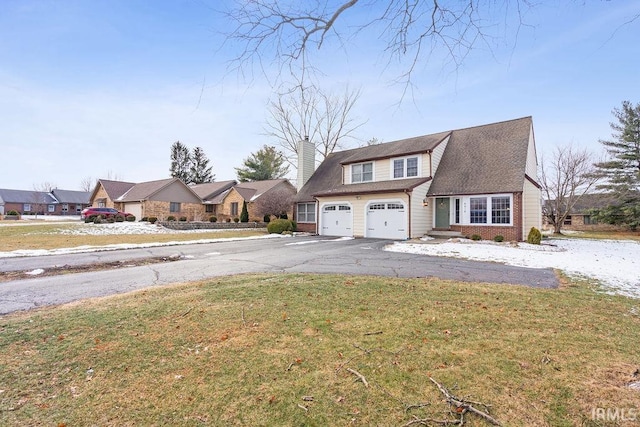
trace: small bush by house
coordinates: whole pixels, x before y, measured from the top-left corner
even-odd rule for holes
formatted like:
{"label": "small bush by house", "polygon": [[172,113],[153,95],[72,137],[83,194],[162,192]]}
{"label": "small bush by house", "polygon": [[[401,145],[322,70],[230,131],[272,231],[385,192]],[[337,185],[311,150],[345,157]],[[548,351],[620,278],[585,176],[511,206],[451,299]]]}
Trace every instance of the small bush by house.
{"label": "small bush by house", "polygon": [[268,223],[267,228],[268,232],[272,234],[281,234],[285,232],[291,232],[296,231],[296,222],[286,219],[277,219]]}
{"label": "small bush by house", "polygon": [[527,243],[532,244],[538,245],[540,244],[542,239],[542,235],[540,231],[536,227],[532,227],[528,235],[527,239]]}
{"label": "small bush by house", "polygon": [[217,218],[216,216],[212,216],[209,218],[209,222],[213,223],[217,222]]}

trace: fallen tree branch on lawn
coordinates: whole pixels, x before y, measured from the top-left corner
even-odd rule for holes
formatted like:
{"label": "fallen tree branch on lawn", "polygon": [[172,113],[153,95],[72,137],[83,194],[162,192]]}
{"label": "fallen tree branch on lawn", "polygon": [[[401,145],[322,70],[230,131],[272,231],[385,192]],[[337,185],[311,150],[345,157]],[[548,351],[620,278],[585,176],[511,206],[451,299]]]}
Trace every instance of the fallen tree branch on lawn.
{"label": "fallen tree branch on lawn", "polygon": [[357,371],[351,368],[347,368],[346,370],[351,373],[355,375],[362,381],[365,386],[365,387],[369,387],[369,385],[365,377]]}
{"label": "fallen tree branch on lawn", "polygon": [[447,426],[459,425],[463,425],[464,421],[463,418],[456,420],[440,420],[432,418],[420,418],[414,415],[414,419],[406,423],[401,427],[408,427],[414,425],[425,425],[427,426],[435,423],[436,424]]}
{"label": "fallen tree branch on lawn", "polygon": [[[459,398],[451,394],[447,389],[432,378],[428,377],[438,388],[445,397],[447,402],[451,405],[455,407],[455,412],[460,413],[462,418],[462,416],[465,412],[470,412],[479,416],[494,425],[498,426],[502,425],[497,420],[485,412],[482,411],[473,406],[469,401]],[[478,402],[473,402],[473,403],[487,407],[485,404]]]}

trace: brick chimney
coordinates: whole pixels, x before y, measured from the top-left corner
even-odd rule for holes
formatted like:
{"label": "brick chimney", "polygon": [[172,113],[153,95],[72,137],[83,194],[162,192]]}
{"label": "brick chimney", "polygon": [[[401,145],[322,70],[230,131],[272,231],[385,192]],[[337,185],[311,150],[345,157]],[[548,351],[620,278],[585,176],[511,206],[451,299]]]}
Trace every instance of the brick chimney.
{"label": "brick chimney", "polygon": [[315,146],[306,135],[305,139],[299,143],[298,147],[297,188],[298,191],[304,186],[315,170]]}

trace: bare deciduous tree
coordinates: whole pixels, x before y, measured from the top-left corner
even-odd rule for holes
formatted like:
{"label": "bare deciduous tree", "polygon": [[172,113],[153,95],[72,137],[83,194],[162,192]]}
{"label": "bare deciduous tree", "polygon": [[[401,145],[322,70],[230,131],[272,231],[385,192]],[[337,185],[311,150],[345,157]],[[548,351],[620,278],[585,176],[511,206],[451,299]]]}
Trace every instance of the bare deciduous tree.
{"label": "bare deciduous tree", "polygon": [[45,207],[47,206],[49,199],[46,193],[50,193],[55,187],[56,189],[56,184],[46,181],[39,184],[34,184],[33,187],[34,192],[32,194],[32,209],[36,216],[40,213],[45,214]]}
{"label": "bare deciduous tree", "polygon": [[289,162],[295,168],[299,142],[308,137],[314,144],[321,160],[334,151],[345,147],[345,140],[354,137],[353,133],[366,122],[358,122],[351,114],[354,106],[360,95],[360,91],[346,89],[342,95],[327,94],[313,87],[304,88],[300,85],[298,90],[278,96],[277,100],[271,102],[269,108],[269,116],[266,121],[265,134],[278,142]]}
{"label": "bare deciduous tree", "polygon": [[268,197],[260,197],[256,202],[257,211],[260,215],[264,216],[268,215],[277,217],[288,212],[293,205],[293,195],[285,190],[284,188],[274,188],[269,192]]}
{"label": "bare deciduous tree", "polygon": [[551,158],[547,164],[543,157],[541,163],[540,177],[544,199],[543,206],[543,214],[547,220],[554,228],[554,233],[559,235],[566,218],[583,195],[587,194],[595,185],[599,179],[594,173],[594,167],[593,156],[585,149],[576,149],[569,145],[564,147],[556,147]]}
{"label": "bare deciduous tree", "polygon": [[80,188],[82,191],[89,192],[93,191],[97,183],[97,180],[89,176],[88,177],[82,178],[80,182]]}
{"label": "bare deciduous tree", "polygon": [[[312,54],[314,50],[319,50],[332,39],[345,46],[344,39],[360,36],[382,40],[382,49],[390,64],[396,60],[404,66],[397,78],[398,82],[403,83],[406,90],[411,87],[411,78],[415,71],[430,60],[435,51],[442,48],[447,62],[452,62],[457,69],[473,48],[480,46],[491,50],[499,27],[511,24],[515,33],[522,24],[522,17],[527,9],[531,7],[529,0],[490,2],[479,0],[449,1],[445,0],[425,1],[388,0],[384,2],[368,2],[356,0],[346,0],[331,2],[323,0],[295,1],[269,0],[249,0],[238,3],[236,7],[227,12],[227,18],[236,25],[227,35],[227,40],[240,44],[240,52],[232,62],[240,72],[245,73],[257,66],[265,73],[271,64],[277,64],[277,79],[284,75],[297,75],[302,82],[314,68]],[[349,26],[344,24],[348,18]]]}

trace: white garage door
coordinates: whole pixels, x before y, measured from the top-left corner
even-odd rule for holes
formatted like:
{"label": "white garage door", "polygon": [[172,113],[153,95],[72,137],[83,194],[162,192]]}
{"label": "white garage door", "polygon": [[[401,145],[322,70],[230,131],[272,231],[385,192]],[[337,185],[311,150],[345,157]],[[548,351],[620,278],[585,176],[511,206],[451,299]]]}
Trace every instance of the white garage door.
{"label": "white garage door", "polygon": [[352,226],[353,220],[351,206],[344,204],[330,204],[323,207],[322,212],[321,235],[336,236],[352,236],[353,234]]}
{"label": "white garage door", "polygon": [[136,219],[136,221],[140,221],[142,214],[142,207],[141,203],[126,203],[124,207],[124,211],[126,212],[134,215]]}
{"label": "white garage door", "polygon": [[390,239],[405,239],[408,237],[406,224],[407,220],[406,210],[403,203],[399,203],[382,202],[370,204],[367,209],[367,230],[366,237]]}

